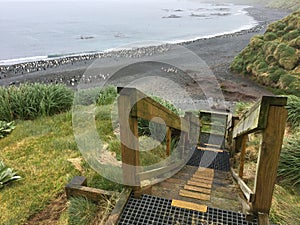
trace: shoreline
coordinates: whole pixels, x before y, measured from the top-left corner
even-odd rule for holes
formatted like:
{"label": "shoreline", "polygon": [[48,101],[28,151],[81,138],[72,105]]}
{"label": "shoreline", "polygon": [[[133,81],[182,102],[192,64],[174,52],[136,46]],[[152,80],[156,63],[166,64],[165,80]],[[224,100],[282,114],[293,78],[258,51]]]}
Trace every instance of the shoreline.
{"label": "shoreline", "polygon": [[[96,52],[88,52],[63,54],[39,56],[34,56],[24,57],[12,59],[4,59],[0,61],[13,61],[10,63],[4,64],[0,64],[0,75],[6,72],[12,72],[12,68],[27,64],[39,64],[43,63],[51,65],[51,64],[55,65],[58,64],[54,61],[62,61],[62,64],[65,64],[64,59],[69,60],[70,62],[74,61],[83,60],[90,59],[90,60],[99,58],[106,57],[106,54],[116,53],[124,51],[133,51],[146,48],[150,48],[163,46],[168,45],[184,45],[195,42],[205,40],[220,38],[225,38],[229,36],[236,35],[242,35],[248,33],[253,33],[258,32],[263,29],[266,24],[265,20],[262,22],[257,20],[254,16],[249,13],[249,9],[257,6],[249,6],[244,9],[255,21],[255,25],[247,24],[249,25],[244,25],[241,29],[238,29],[231,31],[200,37],[193,38],[186,40],[168,41],[162,44],[145,46],[120,49],[118,48],[107,49],[102,51]],[[249,29],[243,27],[247,27],[250,26]],[[29,61],[21,61],[27,59]],[[15,61],[17,63],[12,63]]]}
{"label": "shoreline", "polygon": [[[182,42],[177,44],[185,47],[192,51],[205,61],[223,87],[229,88],[230,93],[228,99],[232,99],[237,96],[233,92],[238,93],[241,97],[237,99],[255,99],[263,94],[270,93],[253,82],[240,76],[236,76],[229,71],[229,66],[234,57],[248,44],[252,36],[262,34],[265,30],[268,24],[288,15],[290,12],[286,10],[273,9],[258,5],[254,5],[245,9],[248,13],[251,16],[256,20],[258,24],[252,28],[228,34],[220,35],[208,38],[203,38],[195,40]],[[95,54],[81,55],[48,60],[43,60],[17,64],[6,66],[0,66],[0,86],[5,86],[28,82],[57,83],[64,83],[70,87],[74,87],[80,79],[87,68],[92,64],[95,59],[102,58],[108,58],[124,56],[136,57],[166,50],[173,44],[163,44],[165,45],[142,47],[129,50],[124,50],[96,53]]]}

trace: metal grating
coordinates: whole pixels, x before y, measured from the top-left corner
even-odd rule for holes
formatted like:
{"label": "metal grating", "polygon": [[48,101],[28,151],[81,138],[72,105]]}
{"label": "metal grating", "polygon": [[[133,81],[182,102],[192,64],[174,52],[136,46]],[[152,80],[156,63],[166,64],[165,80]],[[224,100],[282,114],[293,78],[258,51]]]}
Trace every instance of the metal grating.
{"label": "metal grating", "polygon": [[187,161],[187,165],[194,166],[199,166],[203,167],[208,168],[225,171],[229,171],[230,169],[229,158],[230,160],[230,154],[227,152],[219,152],[219,153],[211,151],[199,150],[195,150],[192,156],[188,162]]}
{"label": "metal grating", "polygon": [[216,209],[208,207],[208,211],[204,213],[192,210],[184,209],[172,206],[171,205],[171,200],[166,199],[148,195],[143,195],[141,199],[136,199],[131,196],[128,201],[118,223],[120,225],[149,225],[153,224],[162,225],[206,225],[210,224],[217,225],[256,225],[257,221],[256,218],[253,222],[249,222],[244,219],[245,217],[243,214],[224,210]]}

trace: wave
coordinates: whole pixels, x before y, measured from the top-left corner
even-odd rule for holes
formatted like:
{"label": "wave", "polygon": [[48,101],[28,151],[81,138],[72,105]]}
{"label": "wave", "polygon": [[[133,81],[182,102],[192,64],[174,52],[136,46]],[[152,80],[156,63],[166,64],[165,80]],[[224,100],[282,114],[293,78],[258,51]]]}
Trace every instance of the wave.
{"label": "wave", "polygon": [[44,56],[35,56],[25,57],[10,59],[6,59],[0,60],[0,66],[3,65],[9,66],[10,65],[20,64],[30,62],[45,61],[49,60],[60,59],[70,57],[82,56],[87,55],[92,55],[100,52],[98,51],[90,51],[86,52],[71,53],[61,54],[52,54]]}
{"label": "wave", "polygon": [[27,62],[31,62],[43,60],[47,60],[48,58],[48,56],[33,56],[29,57],[26,57],[10,59],[0,60],[0,65],[11,65]]}

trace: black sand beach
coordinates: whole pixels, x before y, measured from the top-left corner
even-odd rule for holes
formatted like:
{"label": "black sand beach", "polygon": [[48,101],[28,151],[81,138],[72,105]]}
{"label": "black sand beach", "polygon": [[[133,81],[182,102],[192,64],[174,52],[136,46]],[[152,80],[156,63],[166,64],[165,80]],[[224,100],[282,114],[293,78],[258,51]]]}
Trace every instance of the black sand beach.
{"label": "black sand beach", "polygon": [[[218,80],[226,100],[230,101],[249,100],[254,100],[265,94],[270,94],[270,93],[250,80],[242,76],[230,73],[229,66],[234,57],[248,44],[252,36],[263,33],[269,23],[280,19],[289,14],[288,11],[272,9],[261,6],[255,6],[247,9],[250,15],[254,17],[259,23],[255,28],[238,32],[233,34],[224,35],[212,38],[198,40],[179,44],[198,55],[201,59],[205,61]],[[117,59],[121,56],[132,57],[139,57],[142,55],[149,55],[169,49],[167,44],[162,46],[157,46],[137,49],[95,54],[42,61],[25,63],[7,66],[0,66],[0,86],[16,85],[27,82],[58,83],[64,83],[69,86],[75,88],[88,67],[96,58],[106,58]],[[111,74],[98,74],[93,77],[85,77],[85,82],[92,82],[92,79],[106,79]],[[196,89],[191,88],[191,91],[197,92]]]}

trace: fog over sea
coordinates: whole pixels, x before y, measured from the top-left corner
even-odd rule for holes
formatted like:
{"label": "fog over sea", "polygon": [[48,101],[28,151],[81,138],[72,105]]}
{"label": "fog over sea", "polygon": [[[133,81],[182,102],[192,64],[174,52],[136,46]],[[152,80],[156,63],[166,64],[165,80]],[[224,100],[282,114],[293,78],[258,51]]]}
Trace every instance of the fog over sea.
{"label": "fog over sea", "polygon": [[220,35],[251,28],[258,23],[244,10],[249,6],[242,5],[201,3],[195,0],[109,0],[87,1],[82,0],[72,1],[8,1],[1,1],[0,26],[0,65],[4,65],[36,60],[73,55],[99,52],[122,48],[126,48],[143,45],[166,43],[173,43]]}

